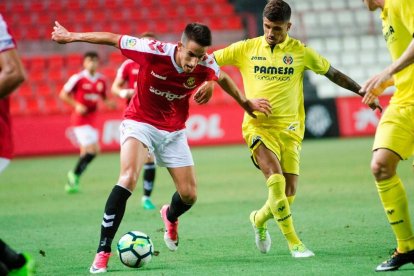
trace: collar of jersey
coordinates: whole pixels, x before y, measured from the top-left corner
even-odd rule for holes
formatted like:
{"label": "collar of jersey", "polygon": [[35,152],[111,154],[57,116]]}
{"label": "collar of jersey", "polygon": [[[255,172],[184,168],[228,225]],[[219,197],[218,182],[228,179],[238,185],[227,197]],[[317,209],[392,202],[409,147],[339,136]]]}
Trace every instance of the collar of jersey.
{"label": "collar of jersey", "polygon": [[[275,47],[279,47],[280,49],[284,49],[289,42],[291,38],[290,37],[287,33],[286,39],[283,42],[276,45]],[[262,37],[262,42],[264,46],[265,47],[269,47],[270,49],[270,45],[267,42],[264,35]]]}
{"label": "collar of jersey", "polygon": [[389,6],[389,1],[385,0],[384,2],[384,6],[382,11],[381,13],[381,17],[383,21],[386,17],[387,19]]}
{"label": "collar of jersey", "polygon": [[98,72],[94,73],[96,74],[92,76],[89,72],[88,70],[84,69],[82,72],[83,76],[90,80],[90,81],[94,82],[99,79],[100,75]]}

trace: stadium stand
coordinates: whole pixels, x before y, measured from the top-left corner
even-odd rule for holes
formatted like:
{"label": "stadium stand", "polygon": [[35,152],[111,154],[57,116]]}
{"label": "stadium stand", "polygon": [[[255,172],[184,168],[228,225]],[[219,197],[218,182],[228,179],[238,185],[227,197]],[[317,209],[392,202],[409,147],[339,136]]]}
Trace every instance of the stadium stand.
{"label": "stadium stand", "polygon": [[[75,31],[102,30],[137,35],[145,31],[155,31],[162,41],[177,41],[185,25],[192,20],[208,24],[213,31],[213,39],[216,49],[243,38],[246,32],[243,23],[243,18],[236,10],[232,0],[216,0],[212,6],[209,0],[41,0],[34,1],[28,0],[5,0],[0,2],[0,11],[9,23],[12,31],[18,43],[28,75],[28,81],[11,96],[12,113],[16,115],[43,114],[51,114],[70,111],[57,97],[64,82],[74,73],[81,69],[81,56],[85,49],[80,45],[62,48],[50,41],[51,28],[55,19]],[[334,67],[348,74],[360,83],[366,80],[369,75],[376,72],[391,60],[382,42],[380,25],[375,15],[365,11],[360,0],[343,0],[339,1],[323,0],[314,1],[308,0],[286,0],[293,8],[291,36],[301,39],[328,58]],[[317,88],[319,97],[335,97],[343,95],[350,96],[349,92],[335,87],[325,78],[310,73],[310,80]],[[101,55],[103,60],[101,70],[106,76],[110,85],[118,67],[124,59],[118,52],[106,50]],[[216,85],[215,94],[211,103],[225,103],[231,99],[224,93]],[[235,79],[239,87],[243,86],[239,72],[234,67],[222,68]]]}

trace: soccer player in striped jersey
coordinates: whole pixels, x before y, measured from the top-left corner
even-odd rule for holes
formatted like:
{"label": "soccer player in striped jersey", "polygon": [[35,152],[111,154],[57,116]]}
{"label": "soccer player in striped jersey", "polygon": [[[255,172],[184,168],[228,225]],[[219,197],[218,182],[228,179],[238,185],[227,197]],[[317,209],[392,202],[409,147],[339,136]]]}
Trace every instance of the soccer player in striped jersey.
{"label": "soccer player in striped jersey", "polygon": [[[327,60],[312,49],[306,46],[300,41],[289,36],[291,11],[290,7],[286,2],[279,0],[270,0],[265,7],[263,13],[263,22],[264,36],[249,39],[235,43],[225,48],[214,52],[216,62],[220,65],[233,65],[239,68],[241,73],[247,98],[263,97],[268,99],[272,107],[272,114],[268,116],[258,115],[257,119],[253,120],[245,115],[242,128],[245,140],[250,149],[254,165],[261,170],[265,178],[268,189],[268,197],[263,207],[259,210],[251,213],[250,218],[255,234],[256,247],[263,253],[267,253],[271,246],[271,239],[267,229],[267,221],[273,217],[286,239],[291,255],[296,258],[311,257],[315,254],[303,244],[295,231],[290,206],[295,198],[299,174],[299,165],[301,145],[304,136],[305,118],[303,90],[303,78],[305,70],[311,70],[316,73],[324,75],[333,82],[353,92],[358,94],[360,86],[351,79],[331,66]],[[372,108],[378,108],[378,102],[373,102]]]}
{"label": "soccer player in striped jersey", "polygon": [[[9,165],[13,152],[13,144],[10,113],[10,100],[9,95],[26,79],[26,74],[19,55],[17,51],[16,43],[11,35],[6,22],[0,13],[0,174]],[[34,261],[32,257],[26,253],[18,253],[9,246],[0,238],[0,275],[32,275],[34,268]]]}
{"label": "soccer player in striped jersey", "polygon": [[64,102],[73,107],[71,119],[72,127],[80,148],[80,156],[74,169],[69,171],[67,175],[67,182],[64,189],[69,193],[77,193],[79,190],[79,181],[80,177],[92,160],[95,158],[99,151],[99,139],[98,132],[95,126],[96,114],[98,102],[101,98],[109,108],[114,108],[114,103],[106,97],[106,81],[103,75],[97,72],[99,64],[99,55],[95,52],[88,52],[84,54],[83,61],[84,70],[76,74],[72,75],[64,85],[59,96]]}
{"label": "soccer player in striped jersey", "polygon": [[127,200],[136,186],[137,179],[146,160],[149,152],[154,154],[158,165],[167,168],[174,182],[176,191],[173,195],[170,203],[163,206],[160,212],[165,227],[164,240],[169,250],[174,251],[178,249],[178,218],[192,207],[197,197],[197,191],[193,158],[186,138],[185,123],[189,115],[189,99],[196,91],[195,98],[199,97],[197,90],[204,82],[214,80],[244,108],[252,117],[256,117],[254,110],[269,115],[270,109],[269,101],[262,99],[246,99],[228,75],[222,72],[212,57],[207,55],[207,49],[211,44],[211,31],[207,26],[195,23],[188,24],[182,34],[181,41],[175,44],[158,41],[151,41],[130,36],[103,32],[75,33],[68,31],[56,21],[52,35],[52,39],[59,43],[82,42],[111,45],[120,49],[123,55],[140,64],[137,86],[136,90],[126,111],[120,128],[121,134],[121,167],[118,182],[108,197],[101,226],[101,238],[94,261],[90,269],[91,273],[106,272],[111,250],[112,241],[124,215]]}
{"label": "soccer player in striped jersey", "polygon": [[371,103],[390,85],[395,85],[396,90],[391,99],[388,107],[381,119],[377,128],[373,148],[373,153],[371,163],[371,169],[382,204],[389,222],[396,238],[397,246],[390,258],[376,267],[376,271],[387,271],[396,270],[403,265],[414,262],[414,235],[410,217],[407,197],[404,186],[397,173],[397,168],[400,160],[405,160],[414,154],[414,149],[414,23],[414,2],[410,0],[362,0],[371,12],[381,8],[382,29],[385,40],[393,62],[379,73],[371,77],[361,88],[361,92],[366,93],[363,102],[367,104]]}

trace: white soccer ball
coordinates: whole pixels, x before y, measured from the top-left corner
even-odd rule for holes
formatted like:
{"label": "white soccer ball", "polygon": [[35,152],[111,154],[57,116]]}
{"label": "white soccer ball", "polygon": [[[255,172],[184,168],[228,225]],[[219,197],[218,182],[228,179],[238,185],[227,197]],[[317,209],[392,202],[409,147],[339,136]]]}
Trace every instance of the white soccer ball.
{"label": "white soccer ball", "polygon": [[137,231],[130,231],[121,237],[117,245],[117,251],[121,261],[124,265],[133,268],[138,268],[148,264],[151,260],[154,253],[154,247],[152,242],[149,236],[143,232]]}

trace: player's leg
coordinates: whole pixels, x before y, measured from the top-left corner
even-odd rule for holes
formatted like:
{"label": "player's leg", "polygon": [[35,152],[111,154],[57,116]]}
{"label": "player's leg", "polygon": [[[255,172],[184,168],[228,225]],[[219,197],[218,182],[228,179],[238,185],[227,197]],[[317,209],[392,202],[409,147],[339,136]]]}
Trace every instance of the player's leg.
{"label": "player's leg", "polygon": [[68,180],[67,184],[65,188],[68,193],[75,193],[79,191],[79,183],[80,177],[87,167],[97,155],[99,151],[99,147],[98,140],[99,139],[97,130],[91,126],[85,125],[86,126],[75,127],[74,130],[75,134],[80,146],[80,156],[73,170],[69,171],[67,176]]}
{"label": "player's leg", "polygon": [[0,156],[0,175],[3,172],[10,163],[10,159],[5,158],[1,158]]}
{"label": "player's leg", "polygon": [[373,154],[371,165],[371,170],[375,177],[378,192],[387,217],[397,241],[397,247],[393,256],[388,260],[377,267],[376,271],[383,271],[394,270],[407,263],[414,262],[414,237],[410,219],[407,196],[403,183],[396,173],[396,168],[401,158],[395,153],[386,149],[378,149]]}
{"label": "player's leg", "polygon": [[166,244],[169,249],[173,251],[177,250],[179,241],[178,234],[178,218],[192,207],[196,200],[197,196],[195,174],[193,166],[185,166],[187,167],[169,168],[167,169],[172,177],[176,187],[176,191],[173,195],[169,205],[164,205],[161,210],[161,214],[166,228],[164,238]]}
{"label": "player's leg", "polygon": [[275,220],[286,239],[293,257],[309,257],[315,255],[304,246],[297,235],[293,225],[293,221],[289,203],[287,199],[285,191],[286,187],[286,181],[283,175],[281,166],[277,156],[262,143],[254,151],[255,158],[264,175],[267,179],[266,183],[269,190],[267,201]]}
{"label": "player's leg", "polygon": [[5,273],[0,275],[11,275],[9,276],[18,275],[33,275],[35,268],[34,269],[35,263],[33,259],[29,254],[23,253],[18,253],[9,247],[4,241],[0,239],[0,273]]}
{"label": "player's leg", "polygon": [[151,210],[155,209],[155,207],[150,198],[154,187],[154,183],[156,170],[155,157],[151,154],[150,154],[147,161],[144,166],[143,179],[143,194],[141,202],[142,206],[145,210]]}
{"label": "player's leg", "polygon": [[127,201],[135,188],[140,172],[147,158],[148,150],[144,144],[135,138],[129,137],[121,146],[120,160],[121,165],[119,178],[117,183],[112,190],[107,200],[104,211],[103,220],[101,226],[101,231],[100,240],[96,255],[93,264],[90,269],[90,273],[97,273],[106,272],[108,262],[111,250],[112,241],[117,231],[123,217],[125,210]]}
{"label": "player's leg", "polygon": [[397,241],[397,247],[391,258],[378,266],[375,270],[382,271],[395,270],[407,263],[414,262],[414,236],[410,218],[407,196],[403,183],[397,174],[397,167],[401,159],[404,160],[412,155],[414,148],[414,127],[412,119],[414,116],[414,107],[398,107],[390,104],[384,113],[378,126],[373,147],[374,151],[371,163],[371,169],[376,181],[376,186],[387,217]]}

